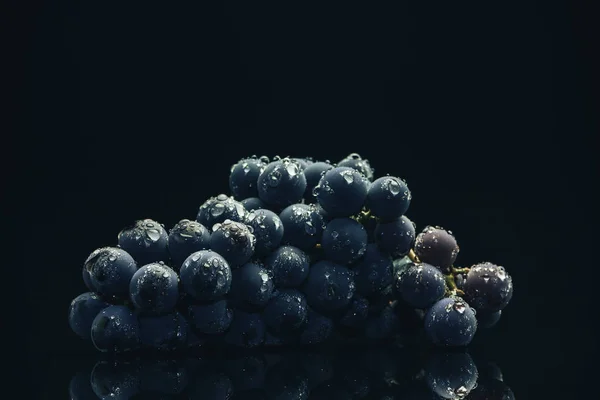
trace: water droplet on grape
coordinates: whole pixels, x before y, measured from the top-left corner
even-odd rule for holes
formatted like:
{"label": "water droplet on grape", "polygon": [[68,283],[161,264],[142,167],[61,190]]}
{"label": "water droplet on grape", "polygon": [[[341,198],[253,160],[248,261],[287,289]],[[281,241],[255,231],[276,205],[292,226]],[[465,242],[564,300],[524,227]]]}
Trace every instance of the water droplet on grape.
{"label": "water droplet on grape", "polygon": [[148,229],[146,232],[147,237],[153,242],[155,242],[159,240],[160,238],[160,232],[156,229]]}
{"label": "water droplet on grape", "polygon": [[400,192],[400,185],[394,178],[390,179],[388,186],[388,188],[391,194],[396,195]]}
{"label": "water droplet on grape", "polygon": [[464,313],[466,309],[466,305],[464,302],[460,301],[456,301],[454,304],[454,311],[455,309],[458,313],[462,314]]}
{"label": "water droplet on grape", "polygon": [[316,229],[314,225],[313,225],[311,221],[307,221],[305,224],[305,230],[309,235],[313,235],[316,233]]}
{"label": "water droplet on grape", "polygon": [[210,212],[213,217],[217,217],[221,215],[222,215],[225,210],[225,206],[219,202],[212,207]]}
{"label": "water droplet on grape", "polygon": [[275,169],[269,174],[268,178],[268,185],[272,187],[276,187],[280,184],[282,174],[279,170]]}
{"label": "water droplet on grape", "polygon": [[342,176],[347,183],[350,184],[354,182],[354,177],[353,172],[348,170],[345,170],[341,172],[341,174]]}

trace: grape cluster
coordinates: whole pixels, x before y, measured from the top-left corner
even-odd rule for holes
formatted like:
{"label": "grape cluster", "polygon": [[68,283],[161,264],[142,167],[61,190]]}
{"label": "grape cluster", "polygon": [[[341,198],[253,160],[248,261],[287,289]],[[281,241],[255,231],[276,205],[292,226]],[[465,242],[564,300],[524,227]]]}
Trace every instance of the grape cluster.
{"label": "grape cluster", "polygon": [[512,279],[503,267],[485,261],[464,269],[454,265],[460,248],[451,232],[437,226],[427,226],[417,234],[415,225],[406,215],[413,195],[403,179],[388,175],[376,178],[369,161],[354,153],[336,163],[311,159],[251,157],[232,165],[229,177],[231,195],[220,194],[202,203],[195,219],[183,219],[167,231],[164,225],[150,219],[139,220],[120,231],[115,246],[100,248],[92,252],[83,265],[83,279],[89,291],[73,299],[69,311],[69,323],[76,334],[91,341],[99,351],[120,352],[139,349],[172,350],[221,345],[248,348],[319,343],[344,340],[386,340],[415,332],[437,346],[452,347],[469,345],[478,328],[494,326],[513,295]]}
{"label": "grape cluster", "polygon": [[72,378],[68,388],[72,400],[104,399],[184,399],[201,398],[205,400],[240,399],[323,399],[407,399],[440,400],[444,399],[515,400],[514,393],[504,380],[502,372],[498,366],[484,359],[473,357],[467,352],[447,351],[424,353],[389,345],[371,347],[361,346],[350,349],[339,348],[334,351],[237,352],[233,354],[222,354],[199,358],[192,357],[119,359],[98,361],[92,368],[81,371]]}

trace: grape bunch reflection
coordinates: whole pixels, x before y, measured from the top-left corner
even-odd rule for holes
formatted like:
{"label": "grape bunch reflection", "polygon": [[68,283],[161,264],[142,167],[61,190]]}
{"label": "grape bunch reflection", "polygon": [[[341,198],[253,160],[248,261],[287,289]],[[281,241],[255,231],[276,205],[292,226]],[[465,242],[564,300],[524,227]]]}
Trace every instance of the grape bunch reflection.
{"label": "grape bunch reflection", "polygon": [[425,400],[445,399],[510,400],[515,398],[511,390],[504,381],[500,369],[494,364],[484,361],[476,362],[467,351],[437,351],[425,353],[391,346],[341,348],[333,352],[310,352],[294,351],[274,353],[241,353],[215,357],[164,359],[149,358],[101,360],[97,362],[92,371],[81,371],[72,378],[69,389],[72,400],[105,399],[202,399],[206,400],[243,399],[287,399],[292,400],[315,399],[365,399],[392,400],[396,399]]}

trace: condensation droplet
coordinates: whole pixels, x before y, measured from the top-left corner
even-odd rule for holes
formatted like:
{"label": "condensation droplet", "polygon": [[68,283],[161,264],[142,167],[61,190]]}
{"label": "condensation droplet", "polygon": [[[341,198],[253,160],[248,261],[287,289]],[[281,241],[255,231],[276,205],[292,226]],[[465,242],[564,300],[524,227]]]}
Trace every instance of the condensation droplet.
{"label": "condensation droplet", "polygon": [[153,242],[155,242],[159,240],[160,238],[160,232],[156,229],[148,229],[146,232],[147,237]]}

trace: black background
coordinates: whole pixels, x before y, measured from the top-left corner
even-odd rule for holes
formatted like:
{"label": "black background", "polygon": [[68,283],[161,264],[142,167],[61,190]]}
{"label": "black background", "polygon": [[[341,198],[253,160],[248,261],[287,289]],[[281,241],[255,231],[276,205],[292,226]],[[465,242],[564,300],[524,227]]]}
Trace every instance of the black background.
{"label": "black background", "polygon": [[71,334],[65,317],[71,299],[85,290],[80,272],[84,259],[97,247],[115,244],[118,231],[133,220],[149,216],[170,227],[181,218],[195,218],[198,206],[208,197],[227,191],[228,168],[241,157],[252,155],[309,156],[337,161],[354,151],[369,159],[379,176],[388,173],[406,178],[414,198],[407,215],[421,228],[430,223],[453,230],[461,247],[459,265],[488,260],[505,266],[513,277],[516,293],[499,326],[474,344],[496,358],[517,398],[583,394],[596,345],[592,329],[597,313],[591,302],[595,273],[592,197],[598,178],[594,138],[598,136],[596,91],[590,11],[575,3],[525,0],[499,2],[472,1],[431,3],[399,1],[392,5],[258,5],[253,2],[210,2],[188,5],[160,2],[36,2],[17,9],[9,45],[17,57],[10,57],[9,88],[17,89],[6,110],[18,124],[7,133],[3,196],[14,227],[8,233],[14,242],[9,253],[16,257],[8,268],[17,274],[13,288],[31,312],[17,316],[24,340],[20,360],[25,361],[27,376],[43,383],[22,388],[40,396],[60,397],[77,365],[71,357],[95,353]]}

